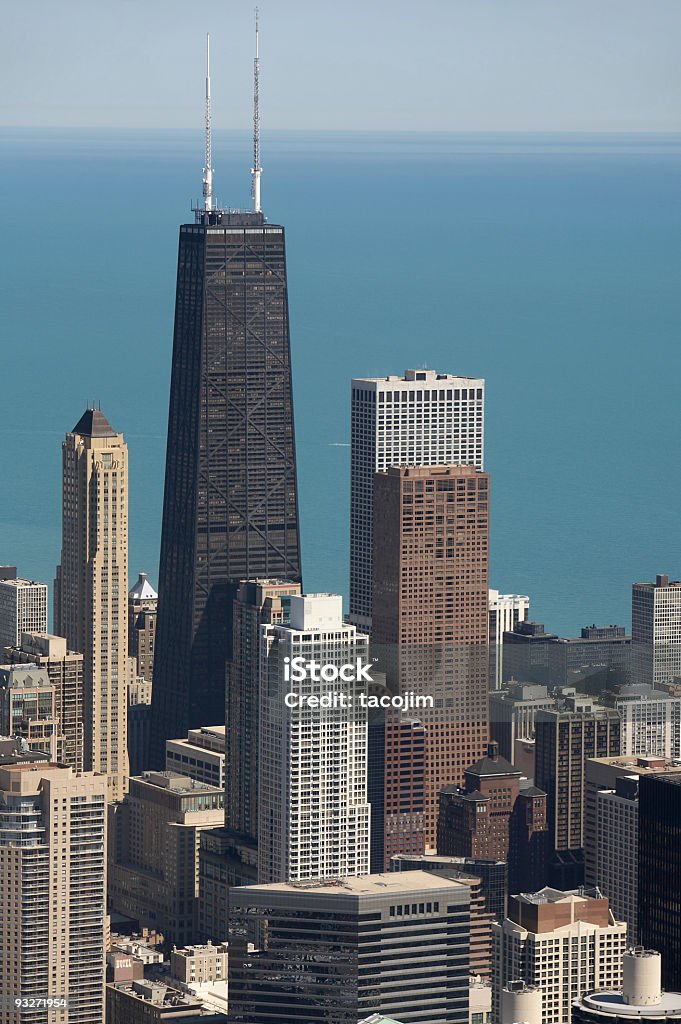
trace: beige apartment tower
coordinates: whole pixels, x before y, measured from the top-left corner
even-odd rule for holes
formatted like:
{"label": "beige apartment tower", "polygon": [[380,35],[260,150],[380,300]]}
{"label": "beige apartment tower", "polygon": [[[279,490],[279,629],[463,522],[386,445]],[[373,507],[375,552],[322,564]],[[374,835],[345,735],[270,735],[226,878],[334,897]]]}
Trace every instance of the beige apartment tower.
{"label": "beige apartment tower", "polygon": [[123,796],[128,769],[127,736],[127,686],[131,672],[127,656],[128,578],[128,451],[122,434],[116,432],[99,409],[87,409],[63,443],[62,553],[55,580],[55,633],[66,638],[70,648],[84,654],[84,752],[86,768],[107,774],[110,800]]}
{"label": "beige apartment tower", "polygon": [[222,825],[224,818],[224,791],[173,771],[162,771],[131,778],[129,791],[124,800],[109,808],[109,901],[114,909],[140,922],[141,927],[156,928],[168,942],[183,945],[194,941],[199,890],[199,849],[201,832]]}
{"label": "beige apartment tower", "polygon": [[[0,757],[0,871],[3,881],[3,895],[0,904],[0,1022],[6,1024],[101,1024],[104,1017],[106,890],[106,779],[94,773],[81,773],[19,753]],[[49,1009],[37,1001],[48,997],[54,1000]],[[15,1010],[14,999],[27,1000],[27,1005]]]}

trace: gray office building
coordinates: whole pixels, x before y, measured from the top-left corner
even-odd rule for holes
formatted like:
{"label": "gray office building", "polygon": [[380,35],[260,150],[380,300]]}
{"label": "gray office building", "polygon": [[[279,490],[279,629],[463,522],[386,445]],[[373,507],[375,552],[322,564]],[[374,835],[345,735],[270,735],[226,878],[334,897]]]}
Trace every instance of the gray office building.
{"label": "gray office building", "polygon": [[520,620],[513,629],[503,634],[503,682],[515,679],[556,687],[576,686],[583,692],[594,695],[632,681],[632,637],[627,635],[624,627],[616,625],[600,626],[594,625],[583,627],[578,637],[564,638],[544,631],[544,624]]}
{"label": "gray office building", "polygon": [[[230,1024],[354,1024],[373,1013],[383,1013],[406,1024],[467,1024],[470,911],[470,889],[466,884],[422,871],[410,871],[333,880],[318,880],[232,888],[229,897],[229,968]],[[255,951],[248,951],[248,941],[254,930],[259,937]]]}

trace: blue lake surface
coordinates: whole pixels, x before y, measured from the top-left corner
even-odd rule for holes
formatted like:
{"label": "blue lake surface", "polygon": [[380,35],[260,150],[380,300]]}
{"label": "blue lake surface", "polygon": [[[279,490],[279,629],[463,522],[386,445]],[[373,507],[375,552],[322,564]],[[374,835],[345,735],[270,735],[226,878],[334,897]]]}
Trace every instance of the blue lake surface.
{"label": "blue lake surface", "polygon": [[[492,474],[492,586],[531,596],[531,615],[566,636],[588,622],[630,624],[630,584],[662,572],[681,577],[681,137],[676,135],[480,135],[281,132],[263,138],[263,206],[270,220],[286,224],[305,589],[347,591],[349,458],[349,381],[352,376],[400,373],[410,365],[487,378],[486,467]],[[51,582],[60,553],[60,442],[92,398],[126,437],[130,451],[130,573],[144,568],[157,581],[178,227],[201,188],[202,136],[196,133],[4,129],[0,154],[0,480],[0,562],[18,563],[21,574]],[[216,192],[225,205],[248,205],[249,140],[245,133],[217,133],[214,149]]]}

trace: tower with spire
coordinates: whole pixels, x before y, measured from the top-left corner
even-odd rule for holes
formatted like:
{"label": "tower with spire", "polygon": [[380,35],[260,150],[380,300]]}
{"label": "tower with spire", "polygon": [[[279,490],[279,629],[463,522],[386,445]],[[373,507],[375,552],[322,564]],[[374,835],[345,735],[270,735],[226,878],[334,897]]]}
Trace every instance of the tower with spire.
{"label": "tower with spire", "polygon": [[163,767],[165,739],[186,735],[188,728],[224,721],[225,665],[231,649],[232,603],[238,582],[251,578],[276,577],[297,582],[301,579],[288,305],[285,235],[283,226],[266,221],[260,206],[259,85],[259,28],[256,24],[254,156],[251,172],[253,209],[220,208],[213,197],[211,81],[208,50],[206,82],[206,146],[202,205],[194,208],[195,222],[180,227],[159,585],[158,624],[154,667],[151,764]]}
{"label": "tower with spire", "polygon": [[67,639],[69,649],[83,653],[84,760],[86,769],[107,774],[109,799],[114,800],[123,798],[128,772],[127,735],[127,685],[131,678],[127,647],[128,528],[128,451],[123,435],[114,430],[104,413],[93,404],[88,407],[62,443],[62,538],[61,561],[56,570],[54,612],[56,634]]}

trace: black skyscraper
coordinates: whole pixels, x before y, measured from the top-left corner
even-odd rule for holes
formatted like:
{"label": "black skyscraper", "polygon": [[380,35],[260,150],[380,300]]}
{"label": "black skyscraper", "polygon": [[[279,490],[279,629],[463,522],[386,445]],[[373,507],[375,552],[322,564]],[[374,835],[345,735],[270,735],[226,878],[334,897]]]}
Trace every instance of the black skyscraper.
{"label": "black skyscraper", "polygon": [[197,215],[198,224],[181,226],[180,234],[159,585],[159,604],[152,716],[156,761],[161,757],[163,740],[185,736],[188,728],[224,721],[225,664],[230,644],[232,597],[240,580],[267,577],[301,580],[284,228],[266,223],[261,213],[225,213],[213,211]]}
{"label": "black skyscraper", "polygon": [[681,990],[681,773],[641,776],[639,783],[639,898],[638,912],[639,936],[631,936],[632,941],[638,941],[662,953],[662,982],[665,989],[677,992]]}
{"label": "black skyscraper", "polygon": [[152,763],[163,765],[165,739],[185,736],[188,728],[224,721],[225,665],[231,646],[232,599],[240,580],[267,577],[301,580],[284,227],[267,223],[260,209],[259,124],[257,105],[258,60],[255,56],[255,139],[252,212],[215,210],[212,198],[210,76],[206,77],[206,166],[204,170],[204,208],[196,211],[196,222],[180,228],[159,586],[159,602],[152,705]]}

